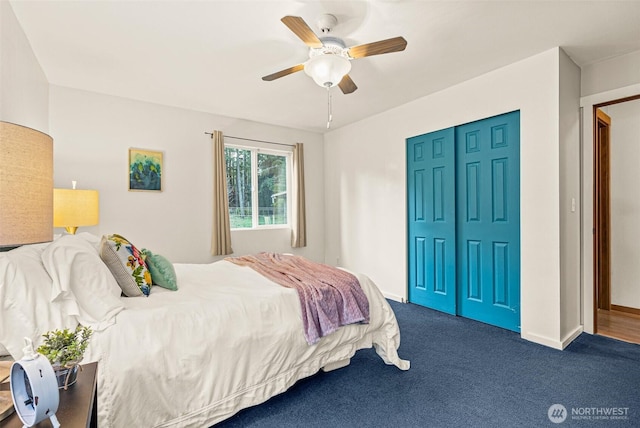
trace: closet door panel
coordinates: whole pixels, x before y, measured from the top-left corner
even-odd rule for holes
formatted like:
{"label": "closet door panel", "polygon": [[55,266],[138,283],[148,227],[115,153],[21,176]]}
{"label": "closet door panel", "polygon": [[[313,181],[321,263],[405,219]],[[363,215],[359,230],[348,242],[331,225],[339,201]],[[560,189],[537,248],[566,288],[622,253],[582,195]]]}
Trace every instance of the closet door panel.
{"label": "closet door panel", "polygon": [[408,245],[409,301],[452,314],[456,314],[455,223],[455,172],[454,129],[451,128],[407,139]]}
{"label": "closet door panel", "polygon": [[520,332],[520,295],[519,152],[519,111],[459,126],[456,130],[456,171],[457,213],[456,236],[458,249],[457,256],[457,267],[460,284],[458,289],[457,302],[459,315]]}

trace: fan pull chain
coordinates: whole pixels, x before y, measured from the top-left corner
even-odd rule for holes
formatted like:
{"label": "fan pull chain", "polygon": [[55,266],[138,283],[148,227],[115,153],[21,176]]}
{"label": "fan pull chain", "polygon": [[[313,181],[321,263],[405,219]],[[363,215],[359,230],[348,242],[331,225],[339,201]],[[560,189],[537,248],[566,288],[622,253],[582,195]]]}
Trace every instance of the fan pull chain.
{"label": "fan pull chain", "polygon": [[331,90],[331,86],[327,85],[328,104],[327,107],[328,108],[327,112],[327,130],[328,128],[329,130],[332,119],[332,106],[331,93],[330,88]]}

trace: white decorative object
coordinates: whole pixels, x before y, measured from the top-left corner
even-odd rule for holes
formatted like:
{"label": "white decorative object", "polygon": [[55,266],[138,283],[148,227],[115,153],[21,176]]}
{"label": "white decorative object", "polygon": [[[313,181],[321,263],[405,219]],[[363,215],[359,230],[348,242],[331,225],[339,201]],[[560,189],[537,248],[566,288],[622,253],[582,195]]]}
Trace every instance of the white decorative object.
{"label": "white decorative object", "polygon": [[25,427],[32,427],[45,419],[49,418],[54,428],[59,428],[60,425],[55,415],[59,405],[59,394],[57,380],[53,369],[47,358],[34,351],[32,342],[29,338],[25,338],[24,354],[21,360],[15,361],[11,367],[10,380],[11,394],[17,414]]}

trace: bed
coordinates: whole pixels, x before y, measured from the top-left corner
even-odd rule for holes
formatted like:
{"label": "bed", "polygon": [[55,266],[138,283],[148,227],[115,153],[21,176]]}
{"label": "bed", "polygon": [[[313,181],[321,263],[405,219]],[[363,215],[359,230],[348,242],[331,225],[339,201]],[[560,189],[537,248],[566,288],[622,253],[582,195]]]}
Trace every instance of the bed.
{"label": "bed", "polygon": [[410,363],[398,356],[400,333],[393,311],[374,283],[364,275],[356,275],[369,302],[369,322],[346,325],[310,345],[304,335],[300,302],[296,290],[280,286],[250,268],[223,260],[208,264],[172,264],[178,286],[177,292],[154,285],[147,297],[122,297],[123,291],[99,254],[100,239],[90,234],[64,235],[50,243],[25,246],[0,255],[0,297],[1,307],[0,342],[14,358],[21,358],[22,337],[29,337],[38,345],[43,332],[58,328],[73,328],[78,323],[91,326],[94,331],[84,362],[98,361],[98,425],[105,428],[134,426],[157,427],[210,426],[231,416],[244,408],[259,404],[286,390],[298,380],[318,372],[343,367],[358,349],[373,347],[385,363],[406,371]]}

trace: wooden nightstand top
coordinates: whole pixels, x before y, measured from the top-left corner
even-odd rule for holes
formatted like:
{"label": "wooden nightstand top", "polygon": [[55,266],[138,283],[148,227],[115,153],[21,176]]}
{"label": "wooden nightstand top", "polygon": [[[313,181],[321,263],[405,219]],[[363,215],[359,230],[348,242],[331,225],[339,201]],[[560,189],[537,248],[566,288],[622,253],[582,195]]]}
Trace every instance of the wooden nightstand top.
{"label": "wooden nightstand top", "polygon": [[[60,401],[58,410],[55,415],[63,428],[86,428],[91,426],[95,426],[95,413],[97,386],[97,362],[81,365],[82,370],[78,372],[77,382],[66,390],[60,389]],[[15,413],[0,423],[3,428],[22,428],[22,424],[17,414]],[[35,426],[39,428],[50,428],[52,426],[48,418]]]}

